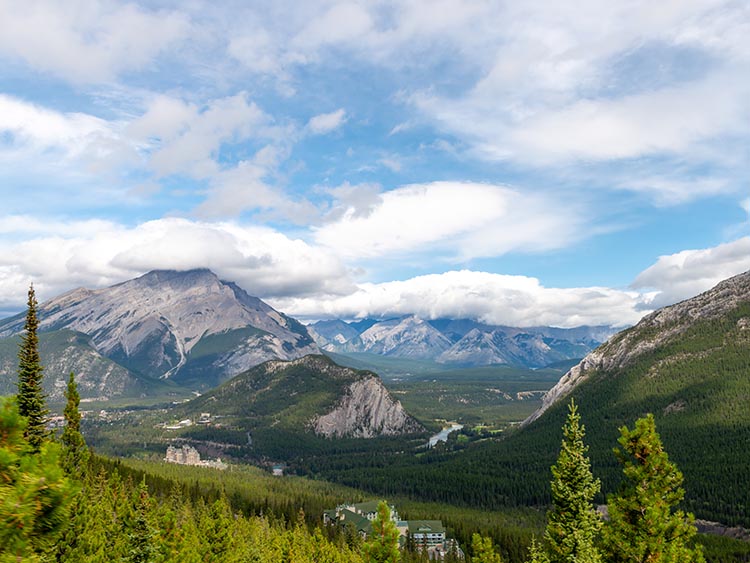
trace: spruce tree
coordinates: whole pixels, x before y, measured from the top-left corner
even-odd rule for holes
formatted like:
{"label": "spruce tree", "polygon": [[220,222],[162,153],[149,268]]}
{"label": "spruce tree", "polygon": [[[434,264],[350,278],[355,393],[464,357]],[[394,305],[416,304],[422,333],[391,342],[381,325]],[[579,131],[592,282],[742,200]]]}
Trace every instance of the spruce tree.
{"label": "spruce tree", "polygon": [[650,413],[647,417],[637,420],[632,431],[624,426],[620,429],[621,435],[618,441],[623,450],[615,449],[615,453],[623,466],[624,480],[617,495],[610,495],[608,502],[609,520],[604,531],[604,547],[607,560],[616,563],[703,563],[703,556],[700,547],[692,547],[696,531],[693,515],[673,508],[684,498],[683,476],[674,463],[670,462],[656,431],[654,417]]}
{"label": "spruce tree", "polygon": [[81,416],[79,410],[80,397],[77,388],[73,372],[71,372],[65,395],[67,400],[64,412],[65,426],[61,438],[63,449],[62,466],[68,474],[80,477],[85,470],[89,455],[85,441],[80,431]]}
{"label": "spruce tree", "polygon": [[594,497],[600,490],[600,480],[593,477],[589,459],[586,455],[589,447],[584,444],[585,428],[580,422],[581,418],[575,402],[571,400],[567,419],[563,429],[563,439],[557,461],[551,468],[553,478],[551,482],[552,507],[548,514],[548,520],[542,546],[546,553],[546,559],[552,563],[597,563],[601,561],[601,556],[595,544],[601,527],[601,520],[593,504]]}
{"label": "spruce tree", "polygon": [[38,327],[37,306],[33,283],[28,290],[28,306],[24,330],[19,349],[18,389],[17,400],[19,413],[28,420],[24,436],[35,451],[39,451],[43,442],[47,439],[48,435],[46,427],[48,411],[41,385],[43,367],[40,362],[37,331]]}
{"label": "spruce tree", "polygon": [[399,533],[397,527],[391,519],[391,513],[390,509],[385,501],[381,501],[378,505],[376,518],[372,522],[372,526],[373,532],[364,547],[365,559],[368,563],[398,563],[400,560],[400,554],[398,545]]}

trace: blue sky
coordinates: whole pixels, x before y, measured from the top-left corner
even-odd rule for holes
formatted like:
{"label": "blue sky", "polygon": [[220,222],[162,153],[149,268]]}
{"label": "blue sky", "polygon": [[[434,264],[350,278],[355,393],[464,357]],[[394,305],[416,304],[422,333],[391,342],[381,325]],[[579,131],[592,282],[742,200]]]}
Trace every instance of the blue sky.
{"label": "blue sky", "polygon": [[450,0],[387,2],[147,2],[0,2],[0,313],[20,310],[30,280],[44,299],[77,286],[98,287],[128,279],[154,268],[209,267],[284,311],[305,319],[416,314],[426,317],[468,317],[509,325],[630,324],[651,309],[694,295],[729,276],[750,269],[750,153],[750,7],[744,2],[696,0],[673,2],[497,2]]}

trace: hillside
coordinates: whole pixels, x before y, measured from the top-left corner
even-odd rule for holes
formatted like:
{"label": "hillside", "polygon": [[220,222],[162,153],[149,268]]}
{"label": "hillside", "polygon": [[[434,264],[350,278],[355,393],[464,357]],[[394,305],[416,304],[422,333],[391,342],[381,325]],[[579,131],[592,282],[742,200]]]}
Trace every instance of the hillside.
{"label": "hillside", "polygon": [[[64,336],[51,337],[57,344],[49,349],[47,358],[42,349],[42,362],[50,366],[48,373],[62,377],[72,370],[92,384],[82,386],[83,397],[91,397],[93,392],[116,397],[141,378],[167,379],[196,388],[207,389],[253,366],[270,359],[293,359],[318,350],[304,326],[250,295],[233,283],[224,281],[208,270],[155,271],[111,287],[94,290],[79,288],[42,304],[38,308],[41,333],[75,332],[80,338],[69,339],[70,347],[60,345],[66,341]],[[23,329],[23,314],[0,322],[0,339],[12,339]],[[15,352],[12,346],[3,346],[0,340],[0,366],[15,365]],[[90,361],[82,363],[81,356],[89,357]]]}
{"label": "hillside", "polygon": [[421,425],[406,412],[398,401],[394,400],[374,373],[339,366],[326,356],[310,355],[294,361],[269,361],[239,375],[217,388],[188,403],[180,410],[197,418],[202,411],[220,417],[223,424],[249,432],[271,428],[294,433],[308,432],[325,437],[365,437],[397,435],[423,431]]}
{"label": "hillside", "polygon": [[651,411],[668,453],[685,474],[686,506],[701,518],[732,524],[750,525],[750,449],[750,411],[747,406],[750,398],[750,272],[725,281],[703,295],[655,312],[595,351],[563,378],[552,392],[542,415],[505,439],[476,444],[457,455],[437,456],[429,461],[401,459],[385,471],[359,467],[335,467],[336,478],[353,485],[365,482],[381,485],[397,483],[405,492],[417,490],[429,481],[429,496],[469,504],[490,507],[500,504],[545,504],[548,500],[549,468],[556,458],[568,397],[575,397],[586,426],[594,472],[603,479],[603,492],[614,492],[621,474],[612,452],[618,436],[618,428]]}
{"label": "hillside", "polygon": [[[92,345],[89,337],[81,333],[66,329],[40,334],[39,350],[44,364],[43,390],[48,401],[53,404],[63,402],[68,375],[72,370],[76,375],[76,379],[81,396],[87,399],[109,400],[115,398],[139,398],[145,395],[176,399],[186,396],[188,392],[171,382],[155,379],[131,371],[99,353]],[[0,395],[16,394],[17,389],[18,349],[19,337],[13,337],[0,340]]]}

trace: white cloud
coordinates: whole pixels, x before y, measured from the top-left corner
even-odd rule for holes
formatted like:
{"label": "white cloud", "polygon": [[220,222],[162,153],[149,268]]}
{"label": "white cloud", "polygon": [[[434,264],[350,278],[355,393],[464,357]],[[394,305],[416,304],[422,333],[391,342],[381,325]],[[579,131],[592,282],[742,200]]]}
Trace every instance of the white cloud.
{"label": "white cloud", "polygon": [[326,134],[335,130],[342,126],[346,120],[346,111],[342,108],[333,112],[316,115],[310,119],[307,125],[307,130],[314,135]]}
{"label": "white cloud", "polygon": [[724,279],[750,270],[750,237],[745,237],[718,246],[704,249],[685,250],[674,254],[659,257],[657,262],[639,274],[633,282],[632,287],[641,291],[653,289],[656,293],[651,303],[652,308],[664,306],[696,295],[711,288]]}
{"label": "white cloud", "polygon": [[265,137],[271,134],[271,118],[253,102],[249,101],[245,92],[233,96],[214,100],[201,110],[182,101],[159,97],[154,100],[146,113],[131,125],[130,132],[139,136],[141,142],[150,142],[149,159],[150,165],[159,176],[175,174],[188,175],[198,178],[208,178],[219,171],[218,152],[223,143],[238,143],[253,137]]}
{"label": "white cloud", "polygon": [[[185,269],[203,267],[210,268],[223,278],[237,282],[250,293],[262,297],[290,295],[339,294],[352,292],[353,286],[342,263],[331,253],[267,228],[231,223],[212,223],[191,221],[183,219],[162,219],[144,223],[132,228],[112,223],[73,222],[53,233],[57,221],[23,226],[28,236],[22,242],[4,239],[0,244],[0,307],[22,304],[24,291],[33,280],[42,299],[47,299],[76,286],[99,287],[128,279],[152,269]],[[21,228],[17,217],[8,223]],[[29,232],[36,226],[37,232]]]}
{"label": "white cloud", "polygon": [[54,1],[31,0],[21,3],[10,0],[2,0],[0,4],[0,55],[21,59],[36,69],[48,72],[77,83],[92,83],[110,81],[123,71],[138,70],[149,64],[164,50],[174,46],[190,32],[190,22],[184,14],[173,11],[144,9],[132,3],[90,0],[63,3]]}
{"label": "white cloud", "polygon": [[445,318],[472,318],[487,323],[522,327],[535,326],[549,326],[572,327],[584,325],[611,325],[622,326],[637,322],[645,313],[639,309],[642,297],[637,292],[598,287],[565,289],[543,287],[536,278],[463,270],[416,277],[407,280],[373,284],[359,284],[357,291],[347,296],[321,298],[283,298],[272,301],[289,314],[311,319],[336,317],[341,318],[383,317],[416,314],[426,319]]}
{"label": "white cloud", "polygon": [[0,93],[0,132],[12,135],[12,145],[42,150],[53,148],[62,151],[71,156],[79,154],[103,138],[111,138],[115,136],[112,125],[106,121],[93,116],[81,113],[62,113],[35,105]]}
{"label": "white cloud", "polygon": [[359,213],[355,207],[350,207],[335,221],[315,229],[314,236],[317,242],[348,258],[369,258],[430,251],[464,260],[476,257],[497,256],[513,251],[540,251],[563,247],[583,237],[583,230],[578,228],[582,215],[572,204],[559,201],[552,197],[525,194],[508,187],[486,184],[447,182],[411,185],[380,194],[380,201],[365,214]]}

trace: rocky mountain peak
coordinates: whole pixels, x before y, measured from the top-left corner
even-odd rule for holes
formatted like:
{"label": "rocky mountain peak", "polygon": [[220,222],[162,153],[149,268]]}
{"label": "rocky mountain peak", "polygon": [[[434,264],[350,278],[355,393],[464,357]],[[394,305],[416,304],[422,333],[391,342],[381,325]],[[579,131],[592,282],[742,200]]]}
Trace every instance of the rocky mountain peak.
{"label": "rocky mountain peak", "polygon": [[[100,353],[136,372],[155,377],[171,377],[183,370],[200,349],[201,371],[232,375],[271,358],[292,359],[318,350],[305,328],[298,322],[278,312],[259,299],[251,296],[234,283],[222,281],[209,269],[195,269],[187,271],[155,270],[134,279],[101,289],[76,289],[39,306],[40,327],[42,331],[71,330],[88,335],[94,348]],[[14,318],[0,324],[0,337],[10,336],[23,330],[23,318]],[[216,356],[216,363],[207,364],[208,355]],[[205,345],[212,338],[210,347]]]}

